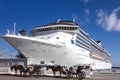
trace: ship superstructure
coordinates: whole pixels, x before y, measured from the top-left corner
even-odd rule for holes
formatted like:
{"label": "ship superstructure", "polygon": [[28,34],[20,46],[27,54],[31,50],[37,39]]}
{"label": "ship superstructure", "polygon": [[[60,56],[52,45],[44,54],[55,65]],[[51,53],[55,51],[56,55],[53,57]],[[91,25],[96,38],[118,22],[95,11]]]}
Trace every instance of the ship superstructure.
{"label": "ship superstructure", "polygon": [[79,25],[72,21],[55,21],[57,22],[50,23],[46,25],[40,26],[38,26],[30,32],[31,34],[30,36],[26,36],[25,33],[25,31],[21,31],[18,35],[8,33],[2,37],[9,42],[13,47],[17,49],[20,53],[21,54],[28,59],[28,64],[41,64],[39,63],[48,64],[54,64],[67,66],[82,65],[91,65],[91,66],[93,70],[98,69],[110,69],[111,67],[111,63],[110,58],[111,60],[111,55],[102,47],[95,41],[84,31],[83,31]]}

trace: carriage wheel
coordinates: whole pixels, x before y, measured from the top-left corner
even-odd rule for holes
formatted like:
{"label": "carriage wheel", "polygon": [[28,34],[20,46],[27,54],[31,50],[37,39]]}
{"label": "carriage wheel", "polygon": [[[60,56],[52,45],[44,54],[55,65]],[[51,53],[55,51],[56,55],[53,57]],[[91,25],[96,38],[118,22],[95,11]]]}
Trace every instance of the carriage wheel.
{"label": "carriage wheel", "polygon": [[73,76],[73,74],[71,73],[69,73],[66,75],[67,79],[74,77]]}
{"label": "carriage wheel", "polygon": [[78,73],[78,79],[80,80],[85,78],[86,74],[84,71],[80,71],[82,72]]}
{"label": "carriage wheel", "polygon": [[69,79],[70,78],[70,74],[66,74],[66,78]]}
{"label": "carriage wheel", "polygon": [[41,70],[39,70],[39,71],[35,73],[35,77],[37,78],[44,75],[44,72]]}
{"label": "carriage wheel", "polygon": [[44,75],[44,71],[42,70],[40,70],[39,75],[42,76]]}
{"label": "carriage wheel", "polygon": [[37,72],[35,72],[34,77],[38,78],[39,77],[40,77],[39,73]]}

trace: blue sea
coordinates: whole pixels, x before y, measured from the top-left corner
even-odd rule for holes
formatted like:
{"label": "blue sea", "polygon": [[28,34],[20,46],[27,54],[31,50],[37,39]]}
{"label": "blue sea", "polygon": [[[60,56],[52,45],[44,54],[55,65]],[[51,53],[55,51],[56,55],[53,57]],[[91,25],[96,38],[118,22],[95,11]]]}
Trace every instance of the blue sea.
{"label": "blue sea", "polygon": [[115,72],[119,70],[120,72],[120,68],[112,68],[112,72]]}

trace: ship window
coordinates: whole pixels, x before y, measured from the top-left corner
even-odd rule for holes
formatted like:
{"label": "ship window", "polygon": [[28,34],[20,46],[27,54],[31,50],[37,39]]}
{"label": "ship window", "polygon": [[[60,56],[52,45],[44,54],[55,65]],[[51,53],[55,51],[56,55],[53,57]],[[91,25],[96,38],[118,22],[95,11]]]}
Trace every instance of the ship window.
{"label": "ship window", "polygon": [[65,30],[64,26],[63,28],[62,26],[62,30]]}
{"label": "ship window", "polygon": [[45,28],[45,31],[47,31],[47,28]]}
{"label": "ship window", "polygon": [[74,27],[73,30],[76,30],[78,28]]}
{"label": "ship window", "polygon": [[58,39],[59,39],[59,37],[55,37]]}
{"label": "ship window", "polygon": [[47,31],[49,31],[49,28],[47,28]]}
{"label": "ship window", "polygon": [[68,27],[68,30],[70,30],[70,27]]}
{"label": "ship window", "polygon": [[64,27],[64,30],[66,30],[66,27]]}
{"label": "ship window", "polygon": [[49,62],[53,64],[56,62],[52,60]]}
{"label": "ship window", "polygon": [[60,27],[60,30],[62,30],[62,27]]}
{"label": "ship window", "polygon": [[56,30],[58,30],[58,27],[56,27]]}
{"label": "ship window", "polygon": [[60,30],[60,27],[58,27],[58,30]]}
{"label": "ship window", "polygon": [[57,28],[56,26],[54,30],[57,30]]}
{"label": "ship window", "polygon": [[63,30],[63,27],[61,27],[61,30]]}
{"label": "ship window", "polygon": [[72,26],[71,28],[73,30],[74,30]]}
{"label": "ship window", "polygon": [[43,61],[41,61],[40,64],[45,64],[45,62]]}
{"label": "ship window", "polygon": [[51,29],[52,28],[49,28],[49,32]]}
{"label": "ship window", "polygon": [[72,29],[75,30],[75,27]]}
{"label": "ship window", "polygon": [[66,27],[67,30],[70,30],[68,29],[70,28]]}
{"label": "ship window", "polygon": [[43,29],[40,30],[43,31]]}

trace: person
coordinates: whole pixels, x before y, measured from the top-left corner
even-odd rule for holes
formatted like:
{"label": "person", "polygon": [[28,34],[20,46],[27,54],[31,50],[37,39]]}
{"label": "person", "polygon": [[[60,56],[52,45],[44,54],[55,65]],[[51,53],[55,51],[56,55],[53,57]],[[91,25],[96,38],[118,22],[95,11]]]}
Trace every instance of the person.
{"label": "person", "polygon": [[30,65],[29,68],[30,71],[33,71],[34,67],[33,69],[33,65]]}
{"label": "person", "polygon": [[69,72],[71,73],[74,73],[74,70],[72,66],[69,68]]}
{"label": "person", "polygon": [[18,75],[17,72],[18,68],[18,64],[15,64],[14,66],[15,74]]}
{"label": "person", "polygon": [[33,65],[30,65],[29,68],[29,74],[31,75],[33,73],[34,69]]}
{"label": "person", "polygon": [[90,69],[90,75],[92,76],[93,75],[93,71],[91,67]]}
{"label": "person", "polygon": [[76,73],[80,73],[82,69],[82,66],[78,66]]}

